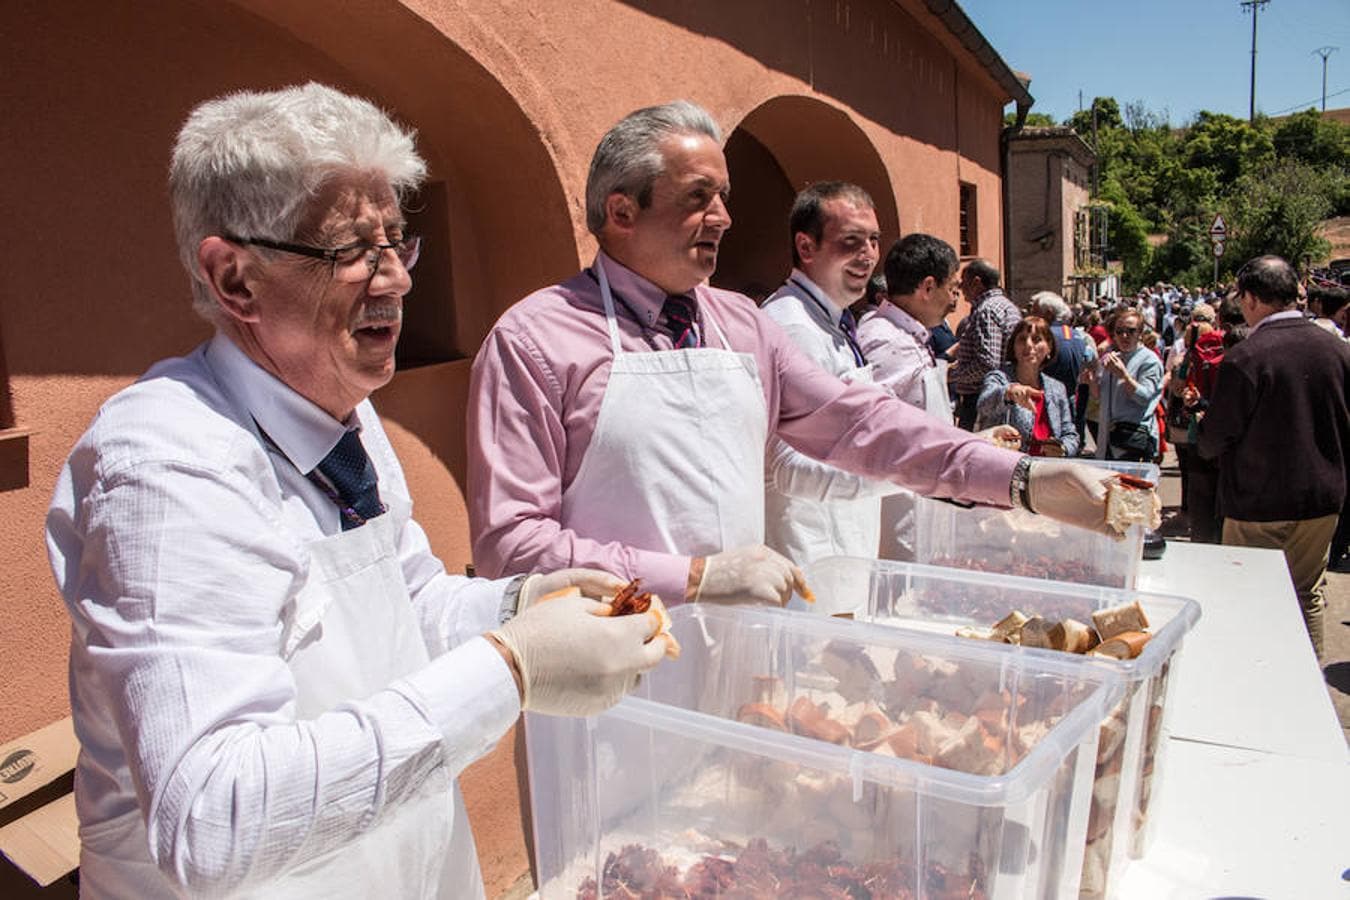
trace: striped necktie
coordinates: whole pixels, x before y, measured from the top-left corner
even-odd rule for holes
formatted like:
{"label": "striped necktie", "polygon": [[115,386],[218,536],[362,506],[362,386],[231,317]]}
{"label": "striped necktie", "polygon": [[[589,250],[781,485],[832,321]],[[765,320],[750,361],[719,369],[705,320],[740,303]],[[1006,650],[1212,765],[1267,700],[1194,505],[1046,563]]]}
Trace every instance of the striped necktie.
{"label": "striped necktie", "polygon": [[693,348],[700,346],[699,336],[694,324],[697,312],[696,302],[691,296],[674,294],[666,298],[662,310],[667,330],[676,349]]}
{"label": "striped necktie", "polygon": [[844,309],[841,314],[840,321],[840,327],[846,338],[854,357],[856,365],[860,367],[867,363],[857,338],[856,321],[852,312],[848,309]]}
{"label": "striped necktie", "polygon": [[330,483],[337,496],[330,495],[341,508],[343,531],[351,530],[384,513],[386,509],[379,499],[378,477],[372,462],[364,449],[357,431],[349,429],[316,468]]}

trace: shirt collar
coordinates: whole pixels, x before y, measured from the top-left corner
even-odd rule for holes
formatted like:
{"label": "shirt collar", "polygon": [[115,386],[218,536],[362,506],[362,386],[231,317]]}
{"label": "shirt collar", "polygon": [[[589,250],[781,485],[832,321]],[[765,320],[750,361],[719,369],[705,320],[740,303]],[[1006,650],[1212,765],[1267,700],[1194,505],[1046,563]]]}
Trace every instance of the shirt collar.
{"label": "shirt collar", "polygon": [[823,306],[829,315],[832,323],[839,324],[844,309],[833,302],[817,284],[798,268],[794,267],[788,279]]}
{"label": "shirt collar", "polygon": [[227,335],[217,332],[206,348],[207,358],[223,385],[240,400],[248,412],[273,445],[302,473],[312,472],[348,430],[359,429],[359,416],[354,412],[345,425],[255,363]]}
{"label": "shirt collar", "polygon": [[996,296],[1003,296],[1003,292],[1000,287],[993,287],[980,294],[972,305],[972,309],[981,306],[989,299]]}
{"label": "shirt collar", "polygon": [[1303,313],[1294,307],[1290,309],[1277,312],[1265,317],[1251,327],[1248,336],[1265,324],[1269,322],[1299,318],[1303,318]]}
{"label": "shirt collar", "polygon": [[922,345],[926,345],[930,337],[930,331],[909,313],[886,298],[878,307],[878,314],[889,320],[897,327],[910,335]]}
{"label": "shirt collar", "polygon": [[649,329],[656,329],[667,295],[664,290],[600,250],[597,254],[597,261],[601,260],[612,292],[633,315],[638,317],[640,324]]}

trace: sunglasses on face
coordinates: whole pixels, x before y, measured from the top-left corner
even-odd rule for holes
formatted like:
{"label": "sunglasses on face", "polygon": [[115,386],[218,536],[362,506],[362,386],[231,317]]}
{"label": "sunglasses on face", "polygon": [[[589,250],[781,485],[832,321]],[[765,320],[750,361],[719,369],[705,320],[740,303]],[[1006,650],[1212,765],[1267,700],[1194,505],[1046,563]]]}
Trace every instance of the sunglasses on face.
{"label": "sunglasses on face", "polygon": [[1115,334],[1125,336],[1131,336],[1139,333],[1139,328],[1135,327],[1119,327],[1115,329]]}

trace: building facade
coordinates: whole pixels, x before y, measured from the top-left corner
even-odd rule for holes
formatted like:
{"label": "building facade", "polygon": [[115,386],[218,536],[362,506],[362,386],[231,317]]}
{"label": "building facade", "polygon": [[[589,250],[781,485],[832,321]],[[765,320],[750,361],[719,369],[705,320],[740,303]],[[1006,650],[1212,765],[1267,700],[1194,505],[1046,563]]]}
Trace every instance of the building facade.
{"label": "building facade", "polygon": [[[188,285],[174,248],[165,180],[173,137],[193,104],[221,93],[317,80],[370,98],[416,129],[432,173],[412,223],[426,239],[406,314],[399,375],[373,398],[408,473],[420,521],[451,572],[471,564],[464,499],[464,420],[470,360],[498,315],[516,300],[589,264],[596,245],[585,229],[583,193],[590,154],[607,127],[634,108],[685,96],[707,107],[726,132],[734,221],[714,284],[749,291],[777,286],[790,268],[787,212],[795,191],[815,179],[842,178],[863,184],[876,200],[885,245],[904,232],[926,230],[1002,265],[1001,110],[1011,99],[1028,108],[1027,92],[951,0],[749,0],[745,2],[576,0],[509,5],[485,0],[199,0],[16,1],[3,40],[7,71],[0,153],[9,171],[5,223],[10,258],[0,275],[0,550],[5,563],[4,614],[0,619],[0,742],[67,715],[66,672],[69,624],[48,570],[43,539],[44,514],[64,457],[103,401],[161,358],[185,353],[209,334],[190,308]],[[462,779],[491,895],[518,879],[527,867],[516,740],[508,739]]]}
{"label": "building facade", "polygon": [[1007,233],[1010,295],[1021,304],[1037,291],[1050,290],[1069,298],[1084,289],[1083,276],[1103,268],[1097,247],[1103,240],[1104,215],[1095,218],[1091,207],[1093,151],[1070,127],[1027,127],[1008,139],[1008,172],[1009,208]]}

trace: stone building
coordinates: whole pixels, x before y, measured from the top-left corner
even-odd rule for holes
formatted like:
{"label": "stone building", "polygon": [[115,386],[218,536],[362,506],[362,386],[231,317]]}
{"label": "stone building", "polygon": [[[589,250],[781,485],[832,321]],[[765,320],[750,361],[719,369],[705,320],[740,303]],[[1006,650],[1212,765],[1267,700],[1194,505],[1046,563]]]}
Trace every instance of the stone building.
{"label": "stone building", "polygon": [[1101,266],[1094,256],[1094,245],[1100,235],[1099,223],[1093,221],[1091,207],[1091,170],[1096,158],[1093,151],[1070,127],[1027,127],[1008,139],[1008,282],[1011,295],[1017,303],[1025,303],[1036,291],[1051,290],[1071,298],[1085,282],[1080,276]]}
{"label": "stone building", "polygon": [[[10,174],[4,202],[8,257],[0,278],[0,520],[4,615],[0,617],[0,742],[67,715],[66,670],[69,624],[46,564],[44,515],[63,459],[102,402],[160,358],[186,353],[209,333],[190,308],[188,284],[175,253],[165,183],[170,146],[191,106],[232,89],[265,89],[314,79],[369,97],[415,128],[432,172],[412,224],[426,239],[407,308],[398,376],[373,398],[406,469],[422,525],[451,572],[471,563],[464,500],[464,418],[470,361],[495,318],[514,301],[589,264],[596,246],[585,227],[583,192],[589,156],[606,127],[634,108],[685,96],[707,107],[726,132],[735,224],[724,244],[717,284],[747,290],[776,287],[790,267],[786,216],[794,191],[818,178],[858,181],[875,197],[885,245],[904,232],[925,230],[1002,264],[1001,112],[1011,100],[1025,113],[1032,97],[952,0],[743,0],[575,0],[519,4],[482,0],[102,0],[12,0],[2,41],[6,72],[0,154]],[[516,881],[526,869],[515,739],[509,738],[462,778],[490,894]]]}

